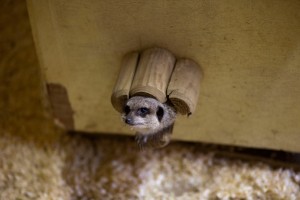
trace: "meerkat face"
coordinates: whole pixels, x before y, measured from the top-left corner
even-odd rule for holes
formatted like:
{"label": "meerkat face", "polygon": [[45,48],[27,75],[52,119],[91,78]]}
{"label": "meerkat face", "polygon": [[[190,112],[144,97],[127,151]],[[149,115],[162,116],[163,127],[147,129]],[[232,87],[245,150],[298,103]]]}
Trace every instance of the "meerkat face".
{"label": "meerkat face", "polygon": [[162,120],[164,113],[163,105],[158,101],[152,98],[150,98],[137,96],[129,99],[125,105],[122,117],[125,123],[129,125],[134,129],[140,132],[148,132],[155,129],[159,128],[161,120]]}

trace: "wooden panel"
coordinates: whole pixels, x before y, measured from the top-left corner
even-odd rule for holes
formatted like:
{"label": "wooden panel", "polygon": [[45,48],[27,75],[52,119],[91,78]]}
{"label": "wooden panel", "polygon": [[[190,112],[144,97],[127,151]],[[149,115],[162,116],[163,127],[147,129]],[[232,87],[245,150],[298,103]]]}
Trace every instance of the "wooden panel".
{"label": "wooden panel", "polygon": [[110,104],[110,96],[120,68],[122,56],[131,51],[153,46],[160,46],[168,49],[176,55],[188,57],[201,64],[204,74],[196,113],[189,118],[180,117],[175,126],[174,138],[182,140],[214,142],[218,143],[289,150],[300,152],[300,67],[300,1],[296,0],[277,1],[269,0],[240,1],[236,0],[213,1],[195,0],[179,1],[165,0],[149,1],[137,0],[117,1],[79,0],[50,0],[38,1],[28,0],[33,31],[39,57],[47,82],[61,85],[67,89],[70,103],[74,112],[74,125],[76,130],[91,132],[130,133],[129,129],[121,122],[120,117]]}

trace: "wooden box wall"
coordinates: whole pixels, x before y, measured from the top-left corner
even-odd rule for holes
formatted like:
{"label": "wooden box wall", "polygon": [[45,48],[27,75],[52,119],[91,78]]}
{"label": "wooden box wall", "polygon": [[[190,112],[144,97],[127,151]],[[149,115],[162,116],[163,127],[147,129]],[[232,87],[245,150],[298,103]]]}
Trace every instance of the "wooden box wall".
{"label": "wooden box wall", "polygon": [[182,1],[162,0],[153,1],[93,0],[46,0],[40,1],[28,0],[28,6],[39,59],[47,83],[66,89],[59,93],[68,97],[68,107],[57,108],[58,112],[65,109],[72,115],[64,116],[67,127],[75,130],[96,133],[117,133],[132,134],[128,128],[122,123],[119,115],[113,108],[110,102],[110,96],[118,74],[122,57],[129,51],[138,50],[153,46],[160,46],[168,49],[179,56],[192,58],[201,65],[204,73],[201,88],[200,97],[196,112],[190,118],[180,117],[176,122],[173,138],[190,141],[200,141],[287,150],[300,152],[300,1],[296,0],[279,1],[267,0],[242,1],[234,0],[215,1],[193,0]]}

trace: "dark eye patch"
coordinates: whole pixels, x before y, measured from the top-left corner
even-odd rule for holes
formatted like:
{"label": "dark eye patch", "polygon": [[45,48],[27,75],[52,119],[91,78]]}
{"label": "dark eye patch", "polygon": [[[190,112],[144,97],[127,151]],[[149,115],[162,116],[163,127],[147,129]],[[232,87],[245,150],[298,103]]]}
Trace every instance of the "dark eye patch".
{"label": "dark eye patch", "polygon": [[159,106],[157,112],[156,113],[159,123],[161,121],[164,115],[164,111],[162,107]]}
{"label": "dark eye patch", "polygon": [[150,111],[149,109],[145,107],[142,107],[138,109],[137,114],[141,116],[142,117],[144,117],[151,112]]}
{"label": "dark eye patch", "polygon": [[124,112],[126,115],[129,114],[130,110],[130,107],[126,105],[124,108]]}

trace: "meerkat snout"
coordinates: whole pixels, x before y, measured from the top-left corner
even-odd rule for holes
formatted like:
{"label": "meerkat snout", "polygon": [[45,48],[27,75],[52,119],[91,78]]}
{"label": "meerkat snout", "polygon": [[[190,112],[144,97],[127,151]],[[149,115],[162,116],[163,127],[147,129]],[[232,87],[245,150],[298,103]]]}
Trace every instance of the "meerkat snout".
{"label": "meerkat snout", "polygon": [[176,115],[176,113],[173,107],[165,103],[162,103],[157,100],[153,98],[138,96],[136,96],[131,98],[127,101],[123,111],[122,117],[124,122],[131,127],[137,131],[137,141],[140,146],[143,146],[150,141],[157,141],[156,143],[160,144],[155,146],[159,147],[164,146],[169,142],[169,136],[172,132],[172,130]]}
{"label": "meerkat snout", "polygon": [[126,124],[130,125],[134,125],[133,122],[134,121],[130,118],[126,117],[125,120],[124,120]]}

